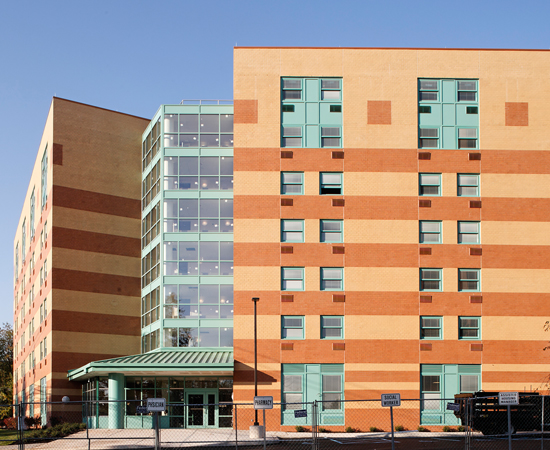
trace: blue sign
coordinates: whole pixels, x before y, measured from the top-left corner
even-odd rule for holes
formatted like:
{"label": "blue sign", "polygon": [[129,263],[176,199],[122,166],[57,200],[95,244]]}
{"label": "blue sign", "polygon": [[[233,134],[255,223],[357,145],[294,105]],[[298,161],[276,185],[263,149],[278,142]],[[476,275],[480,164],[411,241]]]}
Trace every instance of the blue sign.
{"label": "blue sign", "polygon": [[307,417],[307,410],[295,410],[294,413],[294,417],[297,418],[302,418]]}
{"label": "blue sign", "polygon": [[459,411],[460,409],[460,404],[456,403],[447,403],[447,405],[446,409],[448,410],[455,411]]}

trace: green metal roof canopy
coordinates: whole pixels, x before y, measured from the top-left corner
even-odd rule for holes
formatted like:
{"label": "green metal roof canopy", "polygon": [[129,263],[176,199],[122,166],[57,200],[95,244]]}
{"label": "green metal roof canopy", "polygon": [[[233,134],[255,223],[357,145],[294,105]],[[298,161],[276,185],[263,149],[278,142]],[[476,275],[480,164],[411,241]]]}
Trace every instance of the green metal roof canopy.
{"label": "green metal roof canopy", "polygon": [[77,369],[68,371],[68,377],[70,381],[80,380],[96,376],[105,376],[111,373],[123,373],[129,375],[185,376],[224,375],[232,375],[234,366],[233,351],[160,351],[114,358],[91,362]]}

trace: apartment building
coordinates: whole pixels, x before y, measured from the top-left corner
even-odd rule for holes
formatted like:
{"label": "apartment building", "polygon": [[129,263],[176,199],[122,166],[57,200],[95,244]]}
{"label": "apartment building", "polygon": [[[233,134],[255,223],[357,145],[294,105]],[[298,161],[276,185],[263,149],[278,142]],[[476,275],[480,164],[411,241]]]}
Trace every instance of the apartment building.
{"label": "apartment building", "polygon": [[[272,395],[277,402],[323,401],[319,423],[324,426],[353,425],[353,417],[360,417],[359,405],[340,401],[380,397],[382,393],[399,392],[403,398],[421,398],[417,423],[431,425],[457,424],[453,414],[442,400],[460,392],[543,389],[549,373],[543,327],[549,312],[550,161],[548,51],[493,50],[314,48],[238,48],[234,49],[235,167],[234,226],[235,274],[234,401],[249,401],[253,395],[253,297],[258,297],[258,345],[259,395]],[[286,406],[268,427],[310,425],[311,416],[296,418],[293,411],[301,404]]]}
{"label": "apartment building", "polygon": [[[89,427],[151,427],[151,416],[136,413],[137,401],[162,396],[172,405],[161,418],[161,427],[212,428],[234,426],[232,406],[209,407],[217,402],[251,402],[254,394],[253,298],[257,298],[259,395],[272,395],[276,402],[295,403],[267,416],[269,430],[311,425],[311,416],[295,418],[294,410],[303,402],[321,401],[320,426],[340,430],[362,414],[356,405],[341,400],[375,399],[388,392],[423,401],[414,406],[418,424],[435,426],[457,423],[443,400],[461,392],[545,390],[548,371],[544,325],[549,314],[550,170],[548,51],[333,48],[238,48],[234,49],[234,102],[190,102],[161,106],[151,121],[57,98],[53,100],[14,243],[15,259],[14,319],[16,332],[15,389],[17,401],[70,398],[98,401],[86,414]],[[239,428],[248,428],[254,411],[239,407]],[[128,401],[110,408],[103,400]]]}
{"label": "apartment building", "polygon": [[14,240],[14,402],[27,404],[25,412],[27,416],[40,415],[45,425],[52,413],[43,403],[40,409],[31,402],[58,401],[66,395],[74,399],[81,398],[81,384],[67,380],[67,371],[93,360],[138,353],[140,349],[140,156],[141,135],[149,120],[54,97],[47,118]]}

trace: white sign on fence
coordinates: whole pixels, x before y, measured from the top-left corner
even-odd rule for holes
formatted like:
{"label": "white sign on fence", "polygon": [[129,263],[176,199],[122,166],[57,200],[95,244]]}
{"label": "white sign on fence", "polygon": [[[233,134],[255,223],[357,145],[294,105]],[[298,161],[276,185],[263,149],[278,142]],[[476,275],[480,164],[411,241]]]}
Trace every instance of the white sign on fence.
{"label": "white sign on fence", "polygon": [[265,409],[273,409],[273,397],[271,396],[255,396],[254,399],[254,409],[260,410]]}
{"label": "white sign on fence", "polygon": [[519,403],[519,393],[517,392],[499,392],[499,405],[518,405]]}
{"label": "white sign on fence", "polygon": [[166,399],[162,398],[148,398],[147,401],[147,408],[148,412],[162,412],[166,410]]}
{"label": "white sign on fence", "polygon": [[401,404],[400,394],[396,393],[394,394],[382,394],[381,397],[381,403],[382,407],[389,407],[400,406]]}

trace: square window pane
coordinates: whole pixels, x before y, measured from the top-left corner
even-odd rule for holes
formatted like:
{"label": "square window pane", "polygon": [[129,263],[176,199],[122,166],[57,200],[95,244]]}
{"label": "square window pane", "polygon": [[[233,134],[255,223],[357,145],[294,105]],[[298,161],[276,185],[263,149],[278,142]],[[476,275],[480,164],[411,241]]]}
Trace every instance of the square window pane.
{"label": "square window pane", "polygon": [[180,114],[179,119],[179,132],[185,132],[198,133],[198,115],[194,114]]}

